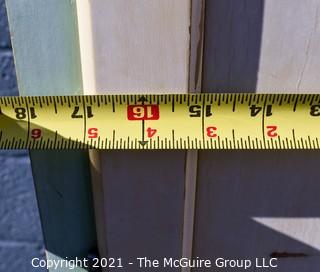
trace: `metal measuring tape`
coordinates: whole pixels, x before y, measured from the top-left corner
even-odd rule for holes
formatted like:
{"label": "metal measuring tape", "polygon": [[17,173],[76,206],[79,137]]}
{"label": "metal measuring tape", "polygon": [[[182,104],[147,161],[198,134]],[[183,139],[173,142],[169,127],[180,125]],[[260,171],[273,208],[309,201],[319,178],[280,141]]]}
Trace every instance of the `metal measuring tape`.
{"label": "metal measuring tape", "polygon": [[0,97],[0,149],[163,149],[319,149],[320,133],[320,94],[215,94],[203,93],[196,94],[132,95],[99,95],[77,96],[43,96],[21,97]]}

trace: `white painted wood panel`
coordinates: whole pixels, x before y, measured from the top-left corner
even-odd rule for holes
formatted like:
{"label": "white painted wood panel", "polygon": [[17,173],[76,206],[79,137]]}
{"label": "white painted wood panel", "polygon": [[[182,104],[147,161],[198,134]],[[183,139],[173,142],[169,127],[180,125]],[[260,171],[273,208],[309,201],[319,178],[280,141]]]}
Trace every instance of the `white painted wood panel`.
{"label": "white painted wood panel", "polygon": [[96,80],[97,93],[111,92],[120,93],[146,93],[155,92],[159,93],[174,92],[184,92],[188,91],[190,32],[189,31],[191,11],[190,0],[179,0],[175,1],[167,0],[147,0],[129,1],[125,0],[111,1],[99,1],[91,1],[91,6],[94,47]]}
{"label": "white painted wood panel", "polygon": [[[17,77],[20,95],[77,95],[82,94],[82,85],[79,44],[75,1],[70,0],[57,1],[53,0],[44,1],[40,0],[25,1],[15,0],[7,0],[6,4],[9,17],[10,31],[14,53]],[[96,247],[95,221],[94,221],[88,156],[87,152],[79,150],[73,151],[35,150],[30,152],[32,168],[44,237],[47,260],[61,261],[67,258],[86,258],[91,250]],[[50,268],[49,271],[66,271],[67,269],[58,269]],[[73,271],[81,272],[86,269],[77,268]]]}
{"label": "white painted wood panel", "polygon": [[315,92],[319,91],[319,78],[317,75],[320,68],[320,57],[319,53],[320,35],[320,1],[316,0],[298,1],[283,1],[267,0],[264,6],[264,18],[258,79],[258,90],[269,90],[275,92],[287,91],[305,93]]}
{"label": "white painted wood panel", "polygon": [[[317,197],[320,187],[318,169],[319,151],[224,151],[214,152],[206,151],[199,154],[195,239],[193,255],[203,257],[245,258],[268,257],[278,253],[285,253],[288,257],[279,259],[279,267],[271,271],[318,271],[320,266],[319,249],[319,215],[320,205]],[[203,90],[207,92],[300,92],[320,92],[319,66],[320,60],[319,26],[318,9],[320,1],[316,0],[301,1],[297,0],[235,1],[231,0],[213,0],[206,3],[206,23],[203,78]],[[221,271],[219,268],[211,271]],[[232,271],[230,268],[222,271]]]}
{"label": "white painted wood panel", "polygon": [[[105,1],[100,0],[90,1],[77,1],[82,65],[85,93],[95,93],[99,94],[112,93],[182,93],[199,90],[201,80],[202,32],[203,1],[180,0],[174,1],[169,0]],[[193,200],[195,192],[195,180],[197,152],[189,153],[186,170],[186,151],[111,151],[109,152],[91,153],[94,177],[94,188],[96,215],[98,224],[99,248],[102,255],[123,257],[127,261],[139,256],[158,258],[166,256],[173,257],[180,257],[184,254],[191,254],[193,229]],[[189,209],[185,214],[184,210],[185,204]],[[132,266],[130,271],[136,271],[136,267]],[[191,31],[194,39],[191,44]],[[186,172],[188,177],[186,185]]]}

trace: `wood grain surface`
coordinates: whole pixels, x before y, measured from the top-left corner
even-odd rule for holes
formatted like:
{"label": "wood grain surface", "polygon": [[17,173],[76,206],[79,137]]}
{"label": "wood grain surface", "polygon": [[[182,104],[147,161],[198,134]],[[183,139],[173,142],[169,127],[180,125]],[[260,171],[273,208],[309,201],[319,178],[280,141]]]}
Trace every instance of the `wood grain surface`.
{"label": "wood grain surface", "polygon": [[[203,1],[180,0],[176,1],[142,0],[131,2],[123,1],[99,1],[82,1],[78,11],[80,31],[80,39],[83,71],[95,71],[83,76],[87,94],[94,88],[96,94],[109,93],[181,93],[188,92],[190,83],[196,89],[201,79],[202,35],[199,35],[203,9],[202,8]],[[109,151],[91,155],[97,166],[95,171],[94,188],[95,199],[100,199],[95,203],[98,226],[100,252],[109,256],[121,256],[127,261],[139,256],[158,258],[166,256],[179,257],[183,254],[191,254],[193,235],[193,212],[184,214],[185,197],[192,201],[195,187],[189,185],[196,180],[189,180],[188,188],[185,187],[186,173],[189,179],[191,172],[196,170],[196,159],[186,168],[186,151],[160,151],[156,152],[142,151]],[[84,34],[82,40],[81,35],[91,24],[91,36]],[[94,64],[89,60],[85,56],[94,56]],[[192,40],[190,31],[194,32],[195,40],[191,45]],[[137,267],[132,266],[130,271],[139,271]],[[90,23],[85,23],[88,17],[92,18]],[[188,231],[187,235],[183,235],[183,228]],[[196,24],[192,29],[192,18]],[[183,244],[187,250],[182,253]],[[192,202],[188,207],[193,208]]]}
{"label": "wood grain surface", "polygon": [[[319,212],[320,208],[317,193],[320,188],[317,166],[318,151],[263,151],[238,151],[200,152],[199,157],[195,238],[193,255],[202,257],[247,258],[279,256],[287,256],[279,259],[279,267],[272,271],[317,271],[320,265],[319,250]],[[319,92],[318,66],[320,62],[320,50],[319,1],[310,0],[302,2],[297,0],[290,1],[282,0],[252,1],[212,0],[206,4],[206,22],[203,76],[203,92],[271,92],[292,93]],[[217,268],[212,271],[221,271]]]}
{"label": "wood grain surface", "polygon": [[[7,0],[7,5],[17,76],[20,95],[51,95],[82,94],[82,83],[76,9],[74,1],[59,1],[51,0],[47,1],[35,0],[31,1]],[[88,153],[83,151],[30,151],[34,181],[36,188],[45,243],[46,251],[48,259],[60,260],[65,258],[86,257],[90,251],[96,247],[95,223],[93,214]],[[82,268],[75,271],[84,271]]]}

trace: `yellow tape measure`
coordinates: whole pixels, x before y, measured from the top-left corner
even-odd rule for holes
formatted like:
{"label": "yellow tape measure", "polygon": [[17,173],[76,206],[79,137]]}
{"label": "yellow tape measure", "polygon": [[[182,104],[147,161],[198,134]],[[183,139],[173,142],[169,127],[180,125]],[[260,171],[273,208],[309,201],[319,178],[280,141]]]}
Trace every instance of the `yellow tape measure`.
{"label": "yellow tape measure", "polygon": [[170,94],[166,95],[111,95],[65,96],[18,97],[0,97],[0,149],[81,149],[85,148],[100,149],[319,149],[320,133],[320,94]]}

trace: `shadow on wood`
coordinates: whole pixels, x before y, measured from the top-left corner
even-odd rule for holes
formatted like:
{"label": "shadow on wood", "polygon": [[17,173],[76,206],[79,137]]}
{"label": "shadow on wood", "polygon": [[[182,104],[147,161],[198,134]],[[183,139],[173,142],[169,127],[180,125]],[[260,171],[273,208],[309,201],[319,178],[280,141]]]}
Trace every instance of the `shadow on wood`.
{"label": "shadow on wood", "polygon": [[[199,156],[197,201],[194,244],[193,255],[205,258],[221,257],[226,258],[280,257],[279,267],[273,271],[317,271],[320,264],[319,254],[320,244],[318,232],[320,209],[317,193],[320,189],[317,161],[319,156],[319,151],[263,151],[201,151]],[[277,15],[288,13],[299,5],[298,1],[282,3],[284,1],[268,1],[268,19],[266,19],[265,1],[212,0],[207,2],[203,79],[203,91],[208,92],[262,92],[264,85],[257,85],[265,75],[259,73],[261,58],[272,60],[272,55],[269,50],[261,56],[262,41],[270,43],[275,37],[282,36],[277,31],[284,31],[282,35],[287,39],[299,33],[286,33],[284,25],[265,35],[276,35],[262,38],[265,26]],[[282,61],[284,66],[293,59],[284,51]],[[298,59],[305,56],[303,50],[295,52]],[[309,20],[307,15],[302,11],[300,21]],[[296,83],[296,73],[287,75]],[[275,8],[283,8],[282,12],[275,12]],[[291,24],[290,20],[284,20],[284,24]],[[307,1],[310,5],[316,2]]]}

